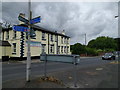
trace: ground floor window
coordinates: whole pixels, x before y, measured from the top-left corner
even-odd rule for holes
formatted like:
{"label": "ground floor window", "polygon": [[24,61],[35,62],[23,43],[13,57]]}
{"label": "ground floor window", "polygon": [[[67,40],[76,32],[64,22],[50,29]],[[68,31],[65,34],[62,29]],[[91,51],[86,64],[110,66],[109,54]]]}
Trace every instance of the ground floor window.
{"label": "ground floor window", "polygon": [[47,51],[45,50],[46,48],[46,44],[42,44],[42,53],[45,52]]}
{"label": "ground floor window", "polygon": [[50,45],[50,53],[54,53],[54,45]]}
{"label": "ground floor window", "polygon": [[69,53],[69,46],[67,46],[67,53]]}
{"label": "ground floor window", "polygon": [[58,46],[58,54],[60,54],[60,46]]}
{"label": "ground floor window", "polygon": [[13,50],[12,54],[16,54],[16,43],[13,43]]}
{"label": "ground floor window", "polygon": [[64,46],[64,53],[66,53],[67,49],[66,51],[66,46]]}
{"label": "ground floor window", "polygon": [[63,46],[61,46],[61,53],[63,53]]}

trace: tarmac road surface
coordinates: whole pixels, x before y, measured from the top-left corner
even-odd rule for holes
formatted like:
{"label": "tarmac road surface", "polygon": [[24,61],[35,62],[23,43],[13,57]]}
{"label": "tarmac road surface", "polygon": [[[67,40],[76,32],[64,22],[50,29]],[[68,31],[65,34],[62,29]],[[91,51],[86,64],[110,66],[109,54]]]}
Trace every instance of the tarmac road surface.
{"label": "tarmac road surface", "polygon": [[[5,81],[13,80],[23,78],[27,77],[26,76],[26,64],[24,63],[3,63],[2,66],[2,79],[3,83]],[[85,58],[80,58],[80,64],[77,66],[79,69],[92,67],[103,65],[111,62],[114,60],[102,60],[101,57],[83,57]],[[47,73],[57,72],[62,71],[71,70],[74,66],[75,65],[67,63],[53,62],[48,62],[47,65]],[[37,63],[32,63],[31,66],[31,77],[39,75],[43,75],[44,73],[44,62],[37,62],[39,63],[35,62]]]}

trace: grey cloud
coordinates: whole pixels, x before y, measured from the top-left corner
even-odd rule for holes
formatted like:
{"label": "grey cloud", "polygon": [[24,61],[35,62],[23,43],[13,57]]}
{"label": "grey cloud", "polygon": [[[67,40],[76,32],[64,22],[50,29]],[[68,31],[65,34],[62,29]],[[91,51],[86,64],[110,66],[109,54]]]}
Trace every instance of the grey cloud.
{"label": "grey cloud", "polygon": [[[100,35],[107,35],[106,32],[110,32],[112,33],[114,28],[116,30],[117,28],[113,22],[114,21],[116,22],[113,17],[116,13],[117,15],[117,3],[113,2],[96,2],[83,3],[73,2],[75,3],[69,2],[33,2],[32,5],[33,17],[40,16],[41,16],[42,20],[41,23],[37,24],[38,25],[50,30],[55,31],[55,30],[59,32],[64,29],[67,32],[65,33],[71,37],[71,44],[73,44],[77,42],[84,43],[84,34],[87,33],[87,35],[88,41]],[[10,22],[18,23],[17,17],[20,12],[22,12],[26,14],[26,18],[28,15],[28,11],[27,4],[29,3],[21,3],[23,2],[15,3],[9,3],[5,2],[4,4],[3,2],[3,12],[2,10],[3,16],[3,20],[6,20]],[[116,35],[108,34],[113,37],[118,35]],[[115,30],[115,34],[117,34]]]}

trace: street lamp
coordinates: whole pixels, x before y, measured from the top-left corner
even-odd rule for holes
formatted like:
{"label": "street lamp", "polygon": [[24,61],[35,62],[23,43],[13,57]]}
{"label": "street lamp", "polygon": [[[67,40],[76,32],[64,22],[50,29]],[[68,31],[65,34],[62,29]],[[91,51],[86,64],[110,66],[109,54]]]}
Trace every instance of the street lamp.
{"label": "street lamp", "polygon": [[[118,52],[118,60],[120,60],[120,52]],[[119,18],[119,15],[116,15],[115,18]],[[120,50],[120,47],[118,43],[118,50]],[[119,43],[119,42],[120,41],[116,42]],[[119,36],[117,37],[119,38]],[[118,23],[119,23],[119,22],[118,21]],[[118,27],[119,27],[119,26],[118,25]],[[119,33],[118,32],[118,34],[119,34]],[[119,40],[120,39],[118,39],[118,40]]]}

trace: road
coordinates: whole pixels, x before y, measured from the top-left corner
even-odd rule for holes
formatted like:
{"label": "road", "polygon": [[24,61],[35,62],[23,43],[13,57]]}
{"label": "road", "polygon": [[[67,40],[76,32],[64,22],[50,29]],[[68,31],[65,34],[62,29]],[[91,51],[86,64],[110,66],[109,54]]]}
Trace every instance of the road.
{"label": "road", "polygon": [[[14,63],[6,64],[8,63],[3,63],[2,66],[2,76],[3,82],[5,81],[12,80],[16,79],[25,78],[26,74],[26,64],[22,63]],[[110,60],[101,60],[101,57],[87,57],[85,58],[81,58],[80,60],[80,64],[76,67],[81,68],[86,68],[94,66],[98,66],[109,63],[112,61]],[[66,63],[52,62],[48,62],[47,65],[47,73],[58,72],[62,70],[72,69],[74,66],[73,64]],[[40,62],[42,63],[32,63],[31,66],[31,78],[32,76],[43,75],[44,73],[44,62]]]}

